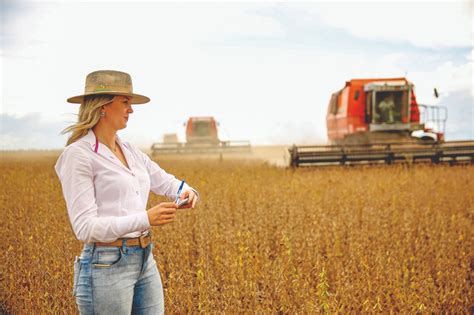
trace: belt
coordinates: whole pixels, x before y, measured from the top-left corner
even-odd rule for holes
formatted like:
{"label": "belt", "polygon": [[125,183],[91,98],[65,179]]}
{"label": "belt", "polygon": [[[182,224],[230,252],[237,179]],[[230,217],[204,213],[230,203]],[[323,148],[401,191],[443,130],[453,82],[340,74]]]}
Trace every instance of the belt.
{"label": "belt", "polygon": [[118,247],[122,247],[125,241],[126,246],[140,246],[141,248],[145,248],[150,244],[152,240],[151,231],[147,233],[135,238],[122,238],[115,240],[117,241],[107,243],[101,242],[94,242],[95,246],[105,246]]}

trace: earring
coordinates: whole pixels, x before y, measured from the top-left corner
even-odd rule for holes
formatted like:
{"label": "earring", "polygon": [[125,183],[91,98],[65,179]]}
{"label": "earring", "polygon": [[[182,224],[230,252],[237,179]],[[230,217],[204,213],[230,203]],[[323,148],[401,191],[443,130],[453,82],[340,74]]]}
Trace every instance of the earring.
{"label": "earring", "polygon": [[101,112],[100,115],[102,117],[106,116],[105,115],[105,112]]}

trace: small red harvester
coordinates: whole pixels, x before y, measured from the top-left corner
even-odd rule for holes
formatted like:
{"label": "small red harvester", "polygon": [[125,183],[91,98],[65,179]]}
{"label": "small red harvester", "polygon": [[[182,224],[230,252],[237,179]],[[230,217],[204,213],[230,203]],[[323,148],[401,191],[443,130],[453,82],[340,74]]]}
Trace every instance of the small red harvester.
{"label": "small red harvester", "polygon": [[152,156],[175,154],[203,154],[216,153],[220,154],[225,153],[249,153],[251,150],[250,142],[246,140],[238,141],[223,141],[218,138],[218,124],[214,117],[209,116],[207,117],[190,117],[185,125],[186,129],[186,142],[178,142],[177,134],[165,134],[163,138],[163,142],[157,143],[153,143],[151,147]]}

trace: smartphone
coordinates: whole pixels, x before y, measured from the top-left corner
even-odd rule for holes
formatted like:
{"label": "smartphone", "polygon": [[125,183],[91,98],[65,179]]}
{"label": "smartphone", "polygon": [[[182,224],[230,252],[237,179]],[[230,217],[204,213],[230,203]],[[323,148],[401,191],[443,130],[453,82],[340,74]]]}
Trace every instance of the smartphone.
{"label": "smartphone", "polygon": [[178,208],[179,208],[187,204],[188,204],[189,198],[184,198],[186,199],[180,200],[177,202]]}

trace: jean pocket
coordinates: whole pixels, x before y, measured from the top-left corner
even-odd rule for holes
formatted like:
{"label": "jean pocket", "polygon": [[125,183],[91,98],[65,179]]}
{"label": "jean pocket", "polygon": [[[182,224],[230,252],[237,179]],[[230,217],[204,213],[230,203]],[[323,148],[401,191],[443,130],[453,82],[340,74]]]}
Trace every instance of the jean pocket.
{"label": "jean pocket", "polygon": [[81,267],[81,261],[80,257],[75,256],[74,266],[73,285],[73,296],[76,296],[79,279],[80,275]]}
{"label": "jean pocket", "polygon": [[92,264],[94,267],[105,268],[109,268],[119,263],[122,257],[122,248],[120,247],[115,247],[111,248],[97,248],[95,252],[95,258]]}

